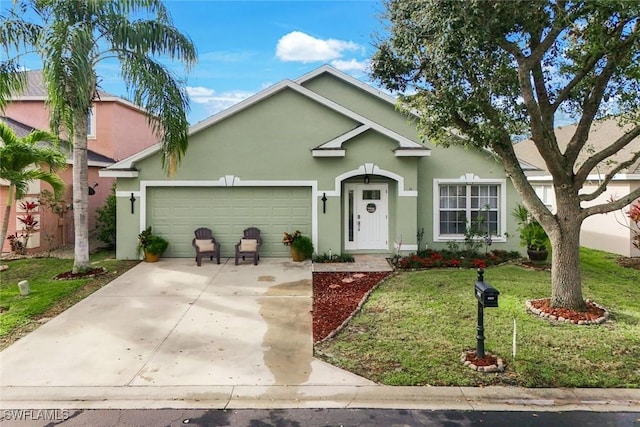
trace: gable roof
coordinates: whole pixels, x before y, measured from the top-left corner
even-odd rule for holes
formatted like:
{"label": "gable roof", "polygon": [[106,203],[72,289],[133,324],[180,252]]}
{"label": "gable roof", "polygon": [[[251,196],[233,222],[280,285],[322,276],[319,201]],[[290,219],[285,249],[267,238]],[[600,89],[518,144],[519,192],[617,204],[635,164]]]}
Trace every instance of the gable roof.
{"label": "gable roof", "polygon": [[396,98],[365,83],[328,65],[324,65],[302,76],[295,80],[296,84],[303,85],[321,75],[326,74],[332,75],[358,88],[395,106],[397,100]]}
{"label": "gable roof", "polygon": [[[596,122],[591,127],[587,144],[581,151],[576,164],[581,165],[594,152],[598,152],[605,148],[622,136],[631,127],[619,125],[616,119],[612,118]],[[538,171],[529,175],[549,175],[547,168],[533,141],[530,139],[519,142],[513,146],[517,157],[539,169]],[[618,162],[627,160],[632,157],[633,153],[640,151],[640,137],[636,137],[632,142],[613,156],[598,165],[592,173],[597,174],[606,174],[616,167]],[[565,150],[568,143],[576,131],[577,125],[562,126],[554,130],[561,152]],[[640,159],[621,173],[629,174],[640,174]]]}
{"label": "gable roof", "polygon": [[[27,83],[25,87],[21,92],[13,94],[7,99],[10,101],[46,101],[48,94],[43,79],[43,74],[42,70],[30,70],[24,72],[27,77]],[[98,101],[107,102],[114,102],[119,103],[133,109],[138,110],[144,113],[144,109],[125,99],[98,88]]]}
{"label": "gable roof", "polygon": [[[19,138],[22,138],[26,136],[36,129],[30,126],[9,117],[0,116],[0,120],[12,129]],[[96,167],[107,167],[117,162],[113,159],[88,149],[87,154],[88,165]],[[65,143],[60,145],[59,149],[67,157],[67,164],[72,164],[72,155],[69,142],[64,141]],[[45,143],[50,146],[52,144]],[[0,144],[2,144],[1,139]]]}
{"label": "gable roof", "polygon": [[[396,156],[429,156],[432,151],[419,143],[403,136],[394,131],[359,114],[303,86],[302,84],[325,73],[330,74],[357,87],[378,98],[393,105],[396,102],[394,98],[363,83],[354,78],[327,65],[325,65],[295,81],[286,79],[190,127],[188,132],[190,136],[198,133],[260,102],[285,90],[291,90],[359,123],[356,128],[317,147],[313,150],[312,155],[322,158],[331,152],[330,156],[343,155],[341,145],[348,140],[366,131],[373,130],[397,142],[398,146],[394,151]],[[103,176],[126,176],[117,174],[117,170],[124,171],[129,178],[136,162],[155,154],[160,150],[160,142],[107,168],[115,173],[111,174],[106,170]]]}

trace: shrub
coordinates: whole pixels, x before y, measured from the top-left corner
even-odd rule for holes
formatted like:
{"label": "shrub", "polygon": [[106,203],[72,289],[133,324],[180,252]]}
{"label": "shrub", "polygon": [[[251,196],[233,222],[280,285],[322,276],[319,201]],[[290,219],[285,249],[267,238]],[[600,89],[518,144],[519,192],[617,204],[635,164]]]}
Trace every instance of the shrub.
{"label": "shrub", "polygon": [[167,249],[169,242],[161,236],[153,234],[151,225],[149,226],[138,235],[138,252],[145,252],[156,255],[160,255]]}
{"label": "shrub", "polygon": [[350,262],[354,262],[354,257],[348,254],[332,254],[330,255],[325,252],[321,255],[315,255],[312,260],[317,263],[333,263]]}
{"label": "shrub", "polygon": [[311,258],[313,254],[314,249],[312,241],[309,237],[301,235],[294,240],[291,244],[292,248],[303,254],[307,258]]}
{"label": "shrub", "polygon": [[494,250],[487,253],[471,252],[467,249],[457,250],[446,250],[436,251],[431,249],[427,249],[415,254],[399,258],[394,264],[397,268],[406,269],[450,268],[486,268],[487,266],[498,265],[508,261],[520,258],[520,253],[516,251]]}
{"label": "shrub", "polygon": [[115,247],[116,243],[116,206],[115,183],[112,188],[112,193],[107,198],[103,207],[96,209],[97,215],[97,223],[96,227],[98,231],[97,238],[111,248]]}

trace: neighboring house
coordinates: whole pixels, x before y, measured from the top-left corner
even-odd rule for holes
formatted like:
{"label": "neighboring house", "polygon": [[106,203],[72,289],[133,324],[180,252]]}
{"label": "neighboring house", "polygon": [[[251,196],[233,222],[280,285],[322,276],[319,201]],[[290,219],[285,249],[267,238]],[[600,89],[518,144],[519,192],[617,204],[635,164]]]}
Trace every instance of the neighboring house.
{"label": "neighboring house", "polygon": [[192,126],[189,131],[189,147],[175,176],[167,178],[161,168],[159,146],[150,147],[101,171],[100,176],[117,178],[117,258],[136,258],[136,235],[147,226],[170,241],[166,257],[193,257],[192,239],[194,230],[200,226],[210,227],[221,244],[223,256],[233,256],[234,246],[246,227],[255,226],[261,229],[264,240],[260,255],[283,257],[289,256],[289,248],[282,244],[283,233],[298,230],[312,238],[317,253],[388,253],[417,251],[419,233],[423,230],[420,247],[445,247],[449,241],[464,242],[465,218],[475,218],[481,208],[493,237],[493,248],[518,250],[518,238],[506,238],[505,233],[515,234],[516,224],[510,213],[520,198],[507,178],[502,164],[489,153],[460,147],[443,148],[420,142],[414,125],[394,108],[395,99],[329,66],[324,66],[294,81],[285,80],[228,109]]}
{"label": "neighboring house", "polygon": [[[626,214],[627,208],[619,211],[591,216],[583,222],[580,238],[582,246],[601,250],[626,256],[640,256],[640,252],[632,244],[632,231]],[[529,180],[544,203],[553,212],[555,208],[555,199],[552,179],[532,140],[527,140],[514,145],[517,157],[535,167],[526,171]],[[623,130],[613,118],[594,123],[590,133],[588,142],[577,162],[581,164],[592,152],[598,152],[609,145],[623,134]],[[605,203],[612,198],[623,196],[640,187],[640,160],[622,173],[617,174],[607,187],[606,191],[596,199],[582,205],[587,207],[591,205]],[[612,161],[604,162],[597,167],[584,188],[584,192],[591,192],[597,188],[598,184],[611,169],[616,166],[615,162],[631,158],[632,154],[640,150],[640,138],[635,138],[630,144],[613,157]],[[576,124],[557,128],[555,133],[561,149],[565,149],[568,142],[575,132]]]}
{"label": "neighboring house", "polygon": [[[72,197],[72,169],[71,152],[64,141],[59,148],[67,157],[67,169],[58,171],[58,174],[66,184],[64,199],[69,201],[62,206],[64,210],[58,215],[45,207],[39,206],[35,212],[35,218],[39,223],[38,231],[30,236],[27,245],[28,249],[47,249],[73,242],[74,236],[72,211],[70,209]],[[107,180],[98,176],[99,170],[115,163],[115,160],[88,149],[88,177],[91,184],[99,183],[97,187],[91,187],[95,195],[89,197],[89,206],[90,218],[95,219],[95,209],[102,206],[106,197],[110,192],[101,191],[100,185],[110,190],[111,183]],[[18,219],[26,213],[21,209],[20,202],[37,201],[42,190],[53,191],[49,185],[40,181],[32,181],[29,186],[27,196],[23,199],[14,203],[9,221],[8,235],[13,234],[22,227]],[[32,132],[34,128],[25,124],[7,117],[0,117],[0,121],[12,128],[18,137],[23,137]],[[0,180],[0,208],[3,214],[8,191],[8,184]],[[2,251],[10,251],[9,243],[6,242]]]}
{"label": "neighboring house", "polygon": [[[92,189],[89,199],[89,228],[90,232],[96,228],[96,208],[103,206],[115,179],[98,176],[98,170],[156,143],[157,139],[148,123],[144,110],[125,100],[100,90],[90,113],[88,134],[89,164],[89,185]],[[49,112],[46,102],[47,93],[42,80],[42,71],[27,71],[27,86],[23,92],[9,99],[3,113],[5,122],[9,123],[16,131],[29,133],[30,129],[49,129]],[[73,212],[67,212],[61,221],[41,206],[37,213],[43,217],[39,220],[41,232],[30,239],[28,247],[33,250],[44,250],[63,244],[72,243],[74,239],[73,224]],[[72,205],[72,170],[71,157],[69,153],[69,167],[60,174],[66,184],[66,200]],[[18,201],[12,210],[8,234],[16,232],[16,217],[21,215]],[[31,186],[27,200],[36,200],[41,190],[39,181]],[[4,206],[8,186],[0,181],[0,203]],[[2,251],[9,251],[9,242],[3,242]]]}

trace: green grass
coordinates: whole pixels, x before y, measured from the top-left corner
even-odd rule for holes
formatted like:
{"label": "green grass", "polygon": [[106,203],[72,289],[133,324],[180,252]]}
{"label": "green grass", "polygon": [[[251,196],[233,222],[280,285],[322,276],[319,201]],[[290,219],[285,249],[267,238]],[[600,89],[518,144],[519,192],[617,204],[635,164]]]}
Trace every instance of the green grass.
{"label": "green grass", "polygon": [[[134,266],[139,261],[118,261],[113,256],[113,252],[104,251],[91,255],[92,267],[105,267],[109,273],[92,278],[73,280],[54,280],[53,276],[71,270],[74,261],[70,259],[46,258],[35,258],[6,261],[2,262],[10,267],[0,274],[0,348],[4,348],[25,332],[29,332],[38,326],[38,319],[55,315],[79,301]],[[26,296],[21,296],[17,283],[22,280],[28,280],[31,292]]]}
{"label": "green grass", "polygon": [[[601,325],[582,326],[549,322],[527,313],[525,307],[525,300],[550,296],[550,272],[509,265],[487,268],[484,279],[500,291],[499,307],[484,309],[485,349],[503,358],[507,364],[506,372],[488,374],[478,373],[462,365],[459,358],[464,350],[474,349],[476,345],[477,305],[473,292],[476,273],[474,269],[462,270],[443,269],[399,273],[379,286],[348,326],[334,338],[316,346],[316,355],[331,363],[382,384],[395,385],[472,386],[493,385],[516,385],[526,387],[640,387],[640,270],[620,267],[614,262],[618,256],[584,248],[581,252],[583,281],[583,296],[604,305],[611,314],[610,320]],[[517,343],[515,360],[512,356],[513,327],[514,318],[517,325]]]}

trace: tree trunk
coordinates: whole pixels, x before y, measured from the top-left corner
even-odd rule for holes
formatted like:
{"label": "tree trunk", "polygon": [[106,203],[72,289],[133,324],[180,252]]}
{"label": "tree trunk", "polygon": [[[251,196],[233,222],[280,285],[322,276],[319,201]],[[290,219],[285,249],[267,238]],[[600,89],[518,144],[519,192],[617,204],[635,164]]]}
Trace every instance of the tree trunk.
{"label": "tree trunk", "polygon": [[74,112],[73,122],[74,126],[73,133],[73,198],[74,232],[75,239],[74,248],[74,260],[73,273],[79,273],[90,269],[89,254],[88,213],[88,171],[87,148],[87,111]]}
{"label": "tree trunk", "polygon": [[581,221],[577,215],[563,215],[559,213],[557,217],[566,219],[559,221],[559,229],[549,234],[552,246],[552,270],[551,279],[552,285],[551,306],[567,308],[578,311],[587,310],[582,294],[580,264],[579,254]]}
{"label": "tree trunk", "polygon": [[5,213],[3,217],[1,229],[0,234],[0,255],[1,255],[8,229],[10,215],[11,213],[11,209],[14,196],[14,185],[9,184],[7,195],[7,199],[5,209]]}

